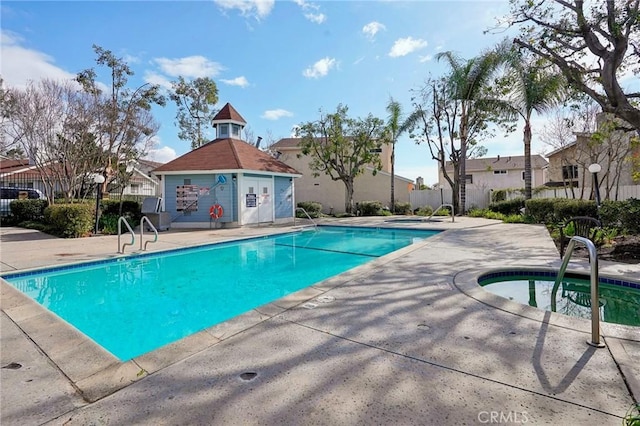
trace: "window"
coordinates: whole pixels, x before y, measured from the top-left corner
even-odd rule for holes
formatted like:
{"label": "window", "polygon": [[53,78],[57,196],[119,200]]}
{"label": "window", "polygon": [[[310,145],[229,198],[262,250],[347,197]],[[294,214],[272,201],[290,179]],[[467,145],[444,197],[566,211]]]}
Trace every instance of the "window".
{"label": "window", "polygon": [[232,124],[232,136],[237,137],[241,136],[240,135],[241,126],[240,126],[236,124]]}
{"label": "window", "polygon": [[577,179],[578,177],[578,166],[576,165],[568,165],[566,166],[562,166],[562,170],[563,180],[570,180]]}
{"label": "window", "polygon": [[218,137],[221,138],[230,136],[229,135],[229,128],[228,124],[220,124],[219,126],[218,124],[219,133]]}
{"label": "window", "polygon": [[469,174],[465,176],[466,183],[473,184],[473,175],[471,174]]}
{"label": "window", "polygon": [[522,180],[525,180],[525,171],[522,171]]}
{"label": "window", "polygon": [[382,148],[373,148],[375,149],[370,149],[369,152],[373,154],[374,153],[382,153]]}
{"label": "window", "polygon": [[132,194],[136,194],[139,193],[139,189],[140,185],[138,184],[132,183],[131,186],[131,192]]}
{"label": "window", "polygon": [[493,173],[495,175],[503,174],[507,174],[507,170],[494,170]]}

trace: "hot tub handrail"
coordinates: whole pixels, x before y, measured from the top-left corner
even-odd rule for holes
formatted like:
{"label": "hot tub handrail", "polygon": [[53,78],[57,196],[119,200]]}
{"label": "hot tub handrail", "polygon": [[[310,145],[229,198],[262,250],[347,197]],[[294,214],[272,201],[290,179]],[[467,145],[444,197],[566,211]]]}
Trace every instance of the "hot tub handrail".
{"label": "hot tub handrail", "polygon": [[591,341],[586,341],[589,345],[600,348],[606,346],[600,340],[600,326],[599,303],[599,287],[598,264],[597,252],[594,243],[590,240],[586,238],[578,236],[573,236],[570,241],[565,252],[561,266],[559,270],[553,287],[551,301],[553,311],[555,311],[556,299],[557,290],[564,277],[568,264],[573,253],[576,243],[580,243],[585,245],[589,253],[590,275],[591,317]]}
{"label": "hot tub handrail", "polygon": [[[156,228],[147,216],[142,216],[140,223],[140,250],[146,251],[146,247],[149,242],[154,243],[158,241],[158,232]],[[148,240],[145,242],[143,247],[144,227],[145,222],[147,223],[150,229],[154,232],[155,236],[154,240]]]}
{"label": "hot tub handrail", "polygon": [[[315,229],[316,228],[317,230],[317,225],[316,223],[311,217],[305,209],[301,207],[296,207],[296,211],[300,210],[301,211],[303,212],[312,223]],[[296,223],[296,216],[294,213],[294,227]]]}
{"label": "hot tub handrail", "polygon": [[[135,241],[135,234],[131,227],[124,216],[120,216],[118,220],[118,253],[123,254],[125,246],[130,245],[134,245]],[[123,222],[131,236],[131,243],[125,243],[121,246],[120,242],[121,240],[122,228],[121,226]]]}
{"label": "hot tub handrail", "polygon": [[452,204],[441,204],[437,209],[433,211],[433,212],[427,219],[427,221],[431,220],[432,217],[441,209],[445,207],[449,207],[451,212],[451,218],[453,223],[454,221],[454,209]]}

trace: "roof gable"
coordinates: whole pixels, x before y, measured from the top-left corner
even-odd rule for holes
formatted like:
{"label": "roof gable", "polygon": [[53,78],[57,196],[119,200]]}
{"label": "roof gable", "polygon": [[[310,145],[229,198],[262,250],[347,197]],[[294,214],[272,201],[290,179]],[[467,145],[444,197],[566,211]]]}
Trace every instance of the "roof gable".
{"label": "roof gable", "polygon": [[218,113],[216,114],[212,120],[213,122],[218,121],[233,121],[242,123],[246,125],[246,122],[242,116],[233,108],[230,103],[226,103]]}
{"label": "roof gable", "polygon": [[277,173],[297,175],[301,173],[268,154],[245,142],[237,139],[226,138],[214,140],[155,169],[153,173],[174,172],[232,170],[242,170]]}

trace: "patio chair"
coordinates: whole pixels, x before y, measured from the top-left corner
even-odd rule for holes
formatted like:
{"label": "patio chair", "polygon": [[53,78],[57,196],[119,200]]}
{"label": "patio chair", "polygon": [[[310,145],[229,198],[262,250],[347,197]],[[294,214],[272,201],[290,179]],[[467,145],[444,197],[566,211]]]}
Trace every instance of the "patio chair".
{"label": "patio chair", "polygon": [[[565,250],[572,236],[578,236],[586,238],[594,242],[598,229],[601,228],[601,222],[597,219],[587,216],[578,216],[568,219],[560,228],[560,257],[563,258]],[[573,235],[566,235],[567,228],[571,226],[573,229]]]}

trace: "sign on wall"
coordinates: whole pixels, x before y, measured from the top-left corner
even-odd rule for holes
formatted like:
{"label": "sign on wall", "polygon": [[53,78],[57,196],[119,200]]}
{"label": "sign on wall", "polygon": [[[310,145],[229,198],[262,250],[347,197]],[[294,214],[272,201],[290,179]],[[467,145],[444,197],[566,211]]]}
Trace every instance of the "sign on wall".
{"label": "sign on wall", "polygon": [[176,187],[176,211],[190,212],[198,210],[198,197],[200,188],[196,185],[180,185]]}
{"label": "sign on wall", "polygon": [[257,194],[253,193],[250,193],[246,194],[246,207],[257,207]]}

